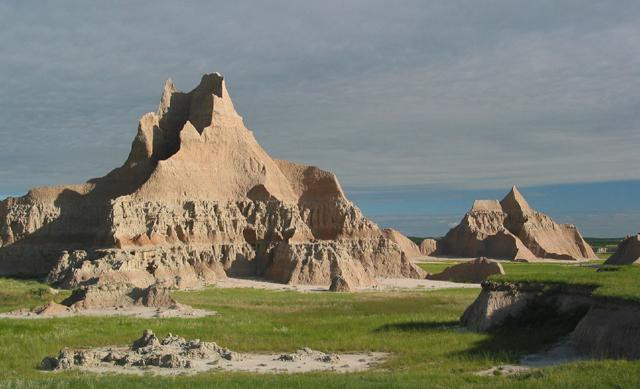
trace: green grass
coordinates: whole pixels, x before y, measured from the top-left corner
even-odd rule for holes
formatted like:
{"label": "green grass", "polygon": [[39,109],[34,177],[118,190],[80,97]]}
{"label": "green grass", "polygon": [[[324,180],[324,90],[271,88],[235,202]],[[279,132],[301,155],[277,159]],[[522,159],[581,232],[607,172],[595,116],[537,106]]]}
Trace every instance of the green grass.
{"label": "green grass", "polygon": [[53,300],[57,302],[61,301],[69,295],[69,291],[62,291],[61,293],[53,294],[51,289],[48,285],[41,281],[30,279],[16,279],[0,277],[0,312],[5,312],[21,308],[33,308]]}
{"label": "green grass", "polygon": [[[608,297],[629,300],[640,301],[640,266],[600,266],[602,261],[592,261],[588,264],[536,263],[501,262],[506,274],[502,276],[494,276],[490,278],[495,281],[516,282],[533,282],[574,285],[594,286],[593,296]],[[421,263],[420,267],[430,273],[437,273],[457,262],[448,260],[446,263]],[[609,271],[598,271],[601,267]]]}
{"label": "green grass", "polygon": [[[40,320],[20,320],[0,319],[0,387],[80,387],[155,388],[169,386],[194,388],[201,387],[313,387],[317,388],[344,387],[441,387],[531,388],[538,387],[637,387],[640,382],[640,362],[618,361],[596,361],[576,363],[545,369],[519,377],[477,377],[471,373],[499,364],[516,362],[520,356],[539,350],[557,339],[561,331],[557,328],[521,328],[492,333],[477,333],[460,330],[457,326],[459,316],[478,294],[478,289],[459,289],[425,292],[305,293],[243,289],[217,289],[212,287],[199,291],[174,293],[179,302],[218,311],[218,315],[195,319],[150,319],[81,317]],[[324,351],[388,351],[393,355],[386,363],[371,371],[351,374],[315,373],[285,375],[212,372],[186,377],[168,377],[88,374],[76,372],[46,373],[36,370],[40,360],[64,347],[83,347],[128,344],[146,328],[150,328],[160,335],[170,332],[187,337],[213,341],[237,351],[291,351],[305,346]],[[0,309],[5,311],[20,306],[30,306],[49,297],[33,296],[32,291],[47,287],[39,282],[0,278]],[[554,273],[557,269],[536,264],[508,264],[507,271],[514,278]]]}

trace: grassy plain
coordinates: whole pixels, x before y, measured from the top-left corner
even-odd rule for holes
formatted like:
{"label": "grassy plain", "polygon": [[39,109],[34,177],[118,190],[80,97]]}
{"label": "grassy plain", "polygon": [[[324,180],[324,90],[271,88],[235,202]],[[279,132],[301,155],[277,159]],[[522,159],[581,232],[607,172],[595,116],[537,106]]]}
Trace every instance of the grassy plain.
{"label": "grassy plain", "polygon": [[[458,317],[479,293],[478,289],[455,289],[431,291],[345,293],[307,293],[250,289],[219,289],[212,287],[199,291],[173,293],[180,302],[217,311],[218,315],[195,319],[150,319],[81,317],[37,320],[0,319],[0,387],[111,387],[115,388],[200,387],[310,387],[314,388],[349,387],[529,388],[542,387],[640,387],[640,361],[587,361],[549,368],[514,377],[497,376],[479,377],[472,373],[499,364],[514,363],[523,355],[543,349],[564,333],[565,328],[519,328],[490,333],[467,332],[458,327]],[[88,374],[79,372],[45,373],[37,369],[40,359],[65,347],[123,345],[138,337],[144,328],[150,328],[160,335],[170,332],[187,337],[213,341],[237,351],[292,351],[305,346],[324,351],[387,351],[393,354],[387,362],[368,372],[347,374],[313,373],[284,375],[210,372],[193,376],[168,377]],[[635,269],[596,273],[595,269],[553,264],[506,264],[507,280],[542,280],[576,282],[602,282],[596,292],[629,297],[636,296],[640,273]],[[37,281],[0,278],[0,310],[5,311],[21,307],[31,307],[63,296],[51,295],[46,285]],[[422,264],[430,272],[444,264]]]}

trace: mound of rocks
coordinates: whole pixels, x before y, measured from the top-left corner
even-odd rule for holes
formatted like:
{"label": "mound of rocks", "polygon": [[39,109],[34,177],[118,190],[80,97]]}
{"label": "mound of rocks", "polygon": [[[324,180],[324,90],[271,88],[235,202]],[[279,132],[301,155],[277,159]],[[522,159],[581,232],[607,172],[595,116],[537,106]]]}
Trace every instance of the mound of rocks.
{"label": "mound of rocks", "polygon": [[289,372],[302,372],[318,370],[345,371],[359,371],[367,369],[385,358],[387,354],[382,353],[348,354],[341,355],[316,351],[306,347],[293,353],[275,354],[265,354],[237,353],[212,342],[198,340],[189,340],[170,333],[160,340],[151,330],[146,329],[143,334],[128,347],[105,347],[89,349],[63,349],[55,356],[45,357],[41,363],[41,369],[57,371],[73,369],[95,372],[143,373],[148,372],[159,374],[178,374],[203,372],[212,369],[235,371],[248,371],[260,373]]}
{"label": "mound of rocks", "polygon": [[155,367],[177,369],[188,368],[192,367],[192,360],[236,360],[242,357],[238,354],[220,346],[213,342],[203,342],[198,339],[188,340],[170,333],[160,341],[152,331],[147,329],[139,339],[135,340],[130,348],[105,348],[78,350],[62,349],[56,357],[45,357],[41,363],[41,368],[45,370],[62,370],[80,367],[98,367],[102,365],[113,365],[125,367]]}
{"label": "mound of rocks", "polygon": [[484,257],[480,257],[471,261],[458,264],[448,267],[440,273],[428,275],[426,279],[467,283],[479,283],[485,280],[492,275],[496,275],[505,274],[504,270],[501,264],[497,262]]}
{"label": "mound of rocks", "polygon": [[103,284],[125,283],[140,289],[154,284],[182,289],[199,287],[230,275],[236,277],[261,276],[277,282],[292,284],[327,285],[331,282],[330,264],[335,258],[356,285],[372,284],[376,277],[423,277],[424,273],[412,263],[399,245],[386,238],[383,232],[347,199],[335,175],[319,168],[272,158],[263,150],[234,108],[221,73],[205,74],[196,88],[187,93],[178,90],[167,80],[157,111],[142,116],[127,160],[105,176],[93,179],[84,184],[34,188],[23,197],[9,198],[0,203],[0,274],[47,274],[51,282],[69,288],[98,283]]}
{"label": "mound of rocks", "polygon": [[502,200],[476,200],[472,208],[457,226],[451,229],[439,243],[438,249],[442,254],[455,256],[472,257],[486,256],[487,257],[529,261],[538,258],[569,260],[581,260],[597,258],[592,249],[584,240],[575,226],[556,223],[548,216],[533,209],[515,186]]}
{"label": "mound of rocks", "polygon": [[635,235],[625,237],[625,239],[619,243],[615,253],[605,261],[605,265],[619,265],[640,264],[640,233]]}

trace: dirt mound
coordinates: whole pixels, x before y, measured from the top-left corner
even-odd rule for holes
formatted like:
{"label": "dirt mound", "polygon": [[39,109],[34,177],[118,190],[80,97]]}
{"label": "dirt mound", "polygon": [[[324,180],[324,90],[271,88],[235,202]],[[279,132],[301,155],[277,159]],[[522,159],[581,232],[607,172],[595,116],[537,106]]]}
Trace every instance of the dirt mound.
{"label": "dirt mound", "polygon": [[292,284],[330,284],[329,265],[333,258],[340,258],[344,270],[354,274],[353,282],[368,284],[377,277],[423,277],[424,273],[406,258],[399,246],[385,238],[383,232],[347,199],[335,175],[319,168],[271,158],[261,147],[234,108],[222,74],[205,74],[196,88],[187,93],[179,91],[167,80],[157,111],[142,116],[127,161],[104,177],[93,179],[84,184],[31,189],[26,196],[0,201],[0,274],[47,274],[51,282],[68,288],[92,284],[129,284],[142,289],[154,284],[182,289],[198,287],[226,277],[262,276],[275,281]]}
{"label": "dirt mound", "polygon": [[35,308],[33,311],[35,314],[42,315],[58,316],[67,314],[73,311],[70,307],[50,301],[50,302],[40,307]]}
{"label": "dirt mound", "polygon": [[329,290],[335,292],[351,292],[353,289],[347,280],[341,276],[335,276],[332,280]]}
{"label": "dirt mound", "polygon": [[115,284],[106,284],[83,286],[78,288],[73,291],[72,295],[62,303],[76,309],[100,309],[116,307],[122,307],[141,306],[161,308],[174,308],[178,307],[178,303],[171,297],[169,289],[155,285],[150,286],[146,288],[138,288],[122,283]]}
{"label": "dirt mound", "polygon": [[390,228],[383,229],[383,233],[386,238],[399,245],[403,252],[410,258],[417,257],[422,255],[420,249],[414,242],[398,231]]}
{"label": "dirt mound", "polygon": [[458,226],[452,228],[439,243],[439,249],[442,254],[469,257],[483,256],[527,261],[542,258],[569,260],[580,260],[596,258],[595,254],[591,248],[584,240],[575,226],[566,224],[557,224],[550,217],[535,210],[529,205],[515,185],[503,200],[477,200]]}
{"label": "dirt mound", "polygon": [[629,236],[619,243],[615,253],[605,261],[605,264],[610,265],[621,265],[636,264],[640,263],[640,233],[633,236]]}
{"label": "dirt mound", "polygon": [[103,372],[172,374],[195,373],[213,369],[261,372],[301,372],[319,370],[346,371],[357,371],[364,370],[379,362],[388,355],[381,353],[353,354],[328,354],[304,348],[294,353],[276,354],[240,354],[218,345],[214,342],[206,342],[198,339],[190,340],[170,334],[159,340],[152,331],[147,329],[139,339],[135,340],[130,347],[106,347],[91,349],[80,349],[76,350],[62,349],[57,356],[44,358],[41,363],[41,369],[56,371],[74,369],[96,372]]}
{"label": "dirt mound", "polygon": [[495,261],[489,260],[484,257],[480,257],[471,261],[458,264],[447,268],[440,273],[427,275],[427,279],[458,282],[469,283],[479,283],[487,279],[489,276],[497,274],[505,274],[504,270],[501,264]]}

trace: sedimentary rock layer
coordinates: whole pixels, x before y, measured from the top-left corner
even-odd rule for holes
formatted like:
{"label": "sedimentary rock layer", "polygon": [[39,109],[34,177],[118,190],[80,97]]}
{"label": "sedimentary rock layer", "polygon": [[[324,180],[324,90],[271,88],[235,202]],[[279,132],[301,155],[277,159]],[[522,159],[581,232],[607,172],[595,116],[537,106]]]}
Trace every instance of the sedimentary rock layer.
{"label": "sedimentary rock layer", "polygon": [[387,239],[376,225],[364,217],[358,208],[346,198],[335,175],[315,167],[271,158],[261,147],[234,108],[221,74],[206,74],[195,89],[187,93],[179,91],[167,80],[158,110],[143,116],[126,162],[103,177],[90,180],[85,184],[31,189],[26,196],[0,201],[0,274],[48,274],[50,281],[69,287],[97,284],[124,283],[141,288],[156,284],[166,287],[189,288],[209,283],[226,276],[265,276],[278,282],[327,284],[331,282],[330,265],[333,261],[355,285],[372,283],[376,276],[423,277],[423,272],[411,263],[398,245]]}
{"label": "sedimentary rock layer", "polygon": [[470,257],[482,256],[507,259],[530,260],[541,258],[571,260],[582,260],[596,257],[592,249],[584,240],[575,226],[555,223],[550,217],[532,209],[515,185],[502,201],[492,200],[477,200],[470,211],[466,214],[458,226],[452,228],[438,244],[439,252],[443,254]]}

